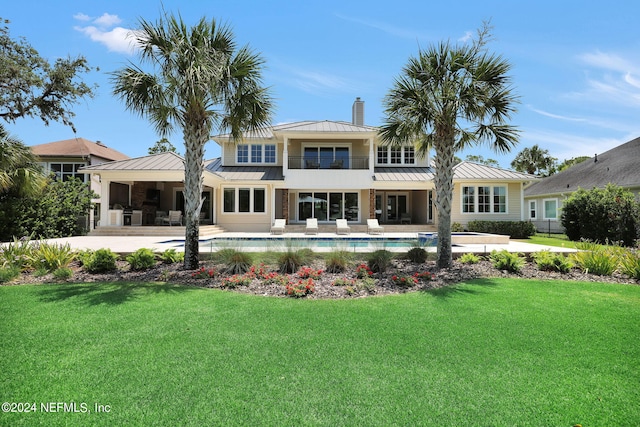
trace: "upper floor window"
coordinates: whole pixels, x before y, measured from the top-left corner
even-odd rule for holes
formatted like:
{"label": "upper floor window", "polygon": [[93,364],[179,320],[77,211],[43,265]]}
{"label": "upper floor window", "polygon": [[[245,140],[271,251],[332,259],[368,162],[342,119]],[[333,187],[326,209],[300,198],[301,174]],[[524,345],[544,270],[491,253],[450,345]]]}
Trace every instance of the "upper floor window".
{"label": "upper floor window", "polygon": [[276,144],[238,144],[236,148],[237,155],[236,160],[237,163],[268,164],[276,164]]}
{"label": "upper floor window", "polygon": [[414,146],[406,147],[378,146],[377,149],[377,154],[376,163],[380,165],[391,164],[398,165],[405,164],[403,165],[415,164],[415,150]]}
{"label": "upper floor window", "polygon": [[47,169],[50,172],[54,174],[56,179],[66,181],[72,178],[76,178],[83,182],[86,181],[85,177],[85,173],[81,172],[77,172],[79,168],[86,166],[86,163],[49,163]]}

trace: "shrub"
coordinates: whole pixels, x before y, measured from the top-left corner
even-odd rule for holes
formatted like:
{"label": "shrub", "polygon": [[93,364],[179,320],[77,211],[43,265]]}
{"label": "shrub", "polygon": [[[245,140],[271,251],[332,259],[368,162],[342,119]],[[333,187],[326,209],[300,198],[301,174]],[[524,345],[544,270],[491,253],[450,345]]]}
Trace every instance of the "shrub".
{"label": "shrub", "polygon": [[464,231],[464,227],[459,223],[457,222],[453,222],[451,225],[451,231],[454,232],[462,232]]}
{"label": "shrub", "polygon": [[63,245],[52,244],[45,242],[41,242],[34,246],[31,255],[31,266],[37,269],[41,268],[48,272],[52,272],[59,268],[66,267],[75,259],[76,255],[75,251],[70,246],[68,243]]}
{"label": "shrub", "polygon": [[525,261],[521,254],[517,253],[511,253],[504,249],[500,251],[493,250],[490,255],[493,265],[496,269],[503,270],[516,273],[521,271]]}
{"label": "shrub", "polygon": [[435,279],[435,274],[430,272],[418,272],[414,273],[413,277],[418,280],[421,281],[430,281]]}
{"label": "shrub", "polygon": [[339,251],[334,251],[326,255],[325,260],[325,270],[329,273],[340,273],[345,271],[351,259],[351,253],[347,251],[341,250],[337,250]]}
{"label": "shrub", "polygon": [[126,257],[126,261],[130,264],[133,270],[144,270],[156,266],[156,257],[154,253],[151,249],[147,248],[140,248]]}
{"label": "shrub", "polygon": [[270,284],[285,286],[290,283],[290,278],[286,275],[282,275],[276,272],[266,272],[260,277],[264,285],[272,285]]}
{"label": "shrub", "polygon": [[640,204],[634,198],[633,193],[618,186],[610,184],[605,188],[595,188],[591,190],[578,189],[564,202],[561,217],[561,221],[567,236],[571,240],[576,241],[583,239],[601,243],[609,241],[618,242],[625,246],[633,246],[640,232]]}
{"label": "shrub", "polygon": [[475,264],[479,262],[481,258],[473,253],[466,253],[461,256],[460,255],[459,261],[464,264]]}
{"label": "shrub", "polygon": [[374,278],[368,277],[364,277],[366,278],[362,278],[359,282],[363,289],[364,289],[369,293],[371,294],[376,292],[376,281]]}
{"label": "shrub", "polygon": [[235,288],[241,286],[247,286],[252,282],[252,277],[248,275],[235,274],[234,276],[228,277],[223,278],[221,285],[222,287],[231,288],[229,289]]}
{"label": "shrub", "polygon": [[309,267],[302,267],[298,272],[298,274],[299,278],[304,279],[311,278],[315,280],[316,280],[320,278],[322,274],[322,270],[316,270]]}
{"label": "shrub", "polygon": [[546,271],[555,271],[563,273],[569,272],[573,266],[573,262],[569,258],[562,254],[558,253],[552,253],[548,250],[544,250],[531,255],[539,270]]}
{"label": "shrub", "polygon": [[309,278],[304,280],[300,280],[294,284],[289,284],[285,286],[285,294],[288,296],[299,298],[315,292],[315,284],[313,279]]}
{"label": "shrub", "polygon": [[227,248],[217,251],[217,257],[226,265],[225,272],[233,275],[246,273],[250,268],[252,264],[252,258],[250,254],[233,248]]}
{"label": "shrub", "polygon": [[414,263],[423,263],[427,260],[427,256],[428,256],[427,252],[424,248],[420,247],[413,247],[407,252],[407,256],[410,261]]}
{"label": "shrub", "polygon": [[0,283],[6,283],[20,276],[21,272],[20,268],[14,265],[8,265],[4,267],[0,267]]}
{"label": "shrub", "polygon": [[486,221],[474,220],[468,222],[467,227],[469,231],[495,234],[508,235],[513,239],[525,239],[535,234],[536,233],[536,229],[533,223],[526,221]]}
{"label": "shrub", "polygon": [[338,278],[333,281],[332,285],[335,286],[355,286],[356,284],[356,280],[354,279],[340,278]]}
{"label": "shrub", "polygon": [[368,265],[372,272],[377,273],[384,273],[390,266],[393,255],[392,253],[386,250],[377,250],[368,255]]}
{"label": "shrub", "polygon": [[640,280],[640,252],[637,250],[626,250],[622,255],[620,259],[620,265],[622,273],[628,276],[637,280]]}
{"label": "shrub", "polygon": [[14,238],[13,241],[2,247],[0,247],[0,267],[6,267],[13,266],[17,267],[19,271],[27,269],[31,264],[33,249],[29,239],[18,239]]}
{"label": "shrub", "polygon": [[53,277],[57,280],[63,281],[71,278],[73,274],[73,270],[71,268],[67,267],[60,267],[53,271]]}
{"label": "shrub", "polygon": [[597,244],[593,242],[584,241],[575,244],[579,252],[572,254],[572,258],[581,269],[588,273],[604,276],[610,276],[618,267],[620,259],[620,252],[619,247],[605,246]]}
{"label": "shrub", "polygon": [[118,259],[118,255],[112,252],[111,249],[105,248],[96,250],[95,252],[86,252],[86,256],[83,256],[83,265],[86,270],[91,273],[97,273],[108,272],[116,270],[116,260]]}
{"label": "shrub", "polygon": [[171,264],[184,261],[184,252],[178,252],[175,248],[171,248],[165,250],[160,256],[161,261],[166,264]]}
{"label": "shrub", "polygon": [[278,257],[278,261],[279,269],[280,273],[287,274],[295,273],[301,266],[305,264],[309,257],[309,252],[301,249],[295,250],[290,248],[285,252],[281,253]]}
{"label": "shrub", "polygon": [[350,296],[355,295],[357,291],[357,287],[355,287],[350,285],[343,288],[345,289],[345,293]]}

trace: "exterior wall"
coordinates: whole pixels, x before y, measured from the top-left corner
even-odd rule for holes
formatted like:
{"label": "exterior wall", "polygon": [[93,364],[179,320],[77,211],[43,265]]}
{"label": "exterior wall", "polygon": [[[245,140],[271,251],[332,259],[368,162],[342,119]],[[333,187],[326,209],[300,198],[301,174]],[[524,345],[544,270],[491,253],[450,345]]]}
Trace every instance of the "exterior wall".
{"label": "exterior wall", "polygon": [[[562,205],[565,199],[565,195],[549,195],[551,196],[530,197],[525,199],[524,205],[525,207],[525,219],[531,221],[539,232],[560,233],[564,233],[564,228],[560,221]],[[545,218],[544,211],[545,200],[557,200],[557,218],[549,220],[550,219]],[[536,218],[531,218],[530,205],[532,201],[536,203]]]}
{"label": "exterior wall", "polygon": [[[465,182],[461,183],[454,183],[451,217],[451,221],[459,223],[465,226],[472,220],[501,221],[519,221],[523,219],[521,208],[522,195],[521,191],[522,187],[520,183],[479,182]],[[507,213],[462,213],[462,186],[482,186],[484,185],[489,186],[507,186]]]}
{"label": "exterior wall", "polygon": [[[237,232],[260,232],[269,231],[271,226],[272,212],[272,208],[274,201],[274,190],[269,186],[262,184],[235,184],[225,184],[216,188],[214,192],[214,216],[216,219],[216,224],[224,228],[228,231]],[[265,188],[265,212],[256,213],[252,212],[243,213],[241,212],[224,212],[224,188]]]}

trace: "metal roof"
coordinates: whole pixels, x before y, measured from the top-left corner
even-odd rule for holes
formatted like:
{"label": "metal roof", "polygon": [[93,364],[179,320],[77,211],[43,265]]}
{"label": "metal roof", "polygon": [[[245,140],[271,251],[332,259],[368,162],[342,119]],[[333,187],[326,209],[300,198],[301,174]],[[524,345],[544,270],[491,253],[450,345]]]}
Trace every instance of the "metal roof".
{"label": "metal roof", "polygon": [[454,165],[454,180],[495,180],[530,181],[537,179],[536,176],[511,170],[465,161]]}
{"label": "metal roof", "polygon": [[212,161],[205,166],[205,170],[215,174],[226,180],[233,181],[233,180],[244,181],[283,181],[284,179],[281,166],[223,166],[220,157]]}
{"label": "metal roof", "polygon": [[[247,139],[255,138],[266,139],[274,138],[277,133],[295,133],[299,132],[304,133],[361,133],[376,132],[378,128],[370,126],[361,126],[346,122],[324,120],[326,121],[304,121],[280,124],[244,133],[243,137]],[[221,134],[213,137],[213,139],[228,139],[231,134]]]}
{"label": "metal roof", "polygon": [[184,171],[184,159],[176,153],[170,152],[165,152],[146,156],[124,160],[116,161],[95,165],[85,167],[80,170],[89,172],[94,171],[106,170],[113,171],[124,171],[128,170],[143,171]]}
{"label": "metal roof", "polygon": [[432,180],[434,171],[428,167],[376,167],[374,170],[374,180],[383,182],[388,181],[402,182],[415,181],[428,181]]}
{"label": "metal roof", "polygon": [[572,192],[582,188],[588,190],[595,188],[603,188],[610,183],[626,188],[635,188],[640,187],[640,138],[636,138],[615,148],[572,166],[565,170],[532,184],[525,189],[524,197],[551,194],[559,194]]}

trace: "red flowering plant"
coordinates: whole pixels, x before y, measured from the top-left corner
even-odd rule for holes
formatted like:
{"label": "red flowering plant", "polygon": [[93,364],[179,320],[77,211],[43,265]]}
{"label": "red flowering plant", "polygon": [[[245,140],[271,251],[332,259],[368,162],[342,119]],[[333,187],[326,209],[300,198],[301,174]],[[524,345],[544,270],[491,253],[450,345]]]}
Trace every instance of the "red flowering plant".
{"label": "red flowering plant", "polygon": [[418,279],[416,277],[412,276],[400,275],[401,276],[395,275],[393,275],[392,278],[393,283],[399,286],[404,287],[409,287],[414,285],[418,283]]}
{"label": "red flowering plant", "polygon": [[191,277],[200,279],[205,278],[214,278],[216,274],[216,272],[214,268],[206,269],[205,267],[201,267],[200,269],[193,273],[192,273]]}
{"label": "red flowering plant", "polygon": [[368,265],[365,264],[361,264],[356,267],[356,274],[357,278],[361,279],[370,277],[373,275],[373,271],[370,269]]}
{"label": "red flowering plant", "polygon": [[251,283],[252,279],[251,274],[245,273],[247,274],[241,275],[236,274],[230,277],[226,277],[222,279],[221,287],[226,288],[232,289],[241,286],[247,286]]}
{"label": "red flowering plant", "polygon": [[285,286],[285,294],[288,296],[299,298],[315,292],[315,284],[312,278],[306,278],[308,279],[300,280],[294,284],[289,284]]}
{"label": "red flowering plant", "polygon": [[289,276],[280,274],[276,272],[269,272],[265,273],[261,276],[263,284],[268,285],[272,284],[285,286],[289,284],[291,280],[290,280]]}
{"label": "red flowering plant", "polygon": [[310,267],[305,266],[300,268],[298,272],[298,276],[302,279],[306,279],[310,278],[315,280],[319,279],[323,272],[322,270],[316,270]]}
{"label": "red flowering plant", "polygon": [[435,279],[435,274],[430,272],[417,272],[412,276],[418,280],[426,281],[430,281]]}

